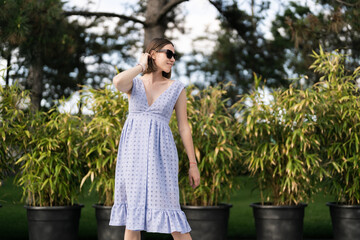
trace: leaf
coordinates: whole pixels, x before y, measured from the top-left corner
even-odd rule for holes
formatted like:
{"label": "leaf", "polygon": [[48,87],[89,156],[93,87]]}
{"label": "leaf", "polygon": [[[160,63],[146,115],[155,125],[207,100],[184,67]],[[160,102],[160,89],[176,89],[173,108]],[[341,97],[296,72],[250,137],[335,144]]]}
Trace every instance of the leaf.
{"label": "leaf", "polygon": [[195,154],[198,162],[200,162],[201,158],[200,152],[198,148],[196,147],[194,147],[195,151]]}

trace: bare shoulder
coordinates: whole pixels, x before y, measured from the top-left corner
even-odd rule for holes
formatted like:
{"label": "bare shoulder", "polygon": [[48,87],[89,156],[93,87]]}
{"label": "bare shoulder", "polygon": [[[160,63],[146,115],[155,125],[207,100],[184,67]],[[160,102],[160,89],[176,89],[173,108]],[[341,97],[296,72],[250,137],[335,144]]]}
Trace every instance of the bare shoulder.
{"label": "bare shoulder", "polygon": [[176,82],[176,80],[174,80],[168,79],[167,82],[169,86]]}

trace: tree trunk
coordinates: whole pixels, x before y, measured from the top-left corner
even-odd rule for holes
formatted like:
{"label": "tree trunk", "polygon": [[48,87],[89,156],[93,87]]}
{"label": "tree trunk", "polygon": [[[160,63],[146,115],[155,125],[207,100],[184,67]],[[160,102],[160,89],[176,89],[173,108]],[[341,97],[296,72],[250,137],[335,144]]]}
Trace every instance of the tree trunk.
{"label": "tree trunk", "polygon": [[144,43],[144,47],[146,47],[150,42],[153,38],[163,38],[165,35],[165,31],[168,23],[162,22],[164,18],[160,16],[159,17],[160,11],[165,5],[167,1],[168,0],[148,0],[147,6],[145,14],[146,20],[144,28],[145,34]]}
{"label": "tree trunk", "polygon": [[41,57],[36,55],[34,59],[31,63],[29,70],[29,74],[27,78],[27,83],[31,90],[31,111],[34,112],[40,109],[40,104],[42,97],[42,79],[43,75],[42,70],[43,66],[42,64]]}
{"label": "tree trunk", "polygon": [[164,38],[165,34],[165,32],[166,28],[162,26],[156,25],[155,26],[151,26],[147,27],[144,28],[145,32],[144,47],[145,48],[150,42],[153,38]]}

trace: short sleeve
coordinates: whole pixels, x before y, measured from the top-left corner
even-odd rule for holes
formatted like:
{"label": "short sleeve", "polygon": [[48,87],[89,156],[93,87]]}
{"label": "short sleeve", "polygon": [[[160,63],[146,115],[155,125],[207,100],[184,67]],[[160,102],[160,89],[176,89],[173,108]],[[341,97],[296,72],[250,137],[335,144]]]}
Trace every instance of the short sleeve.
{"label": "short sleeve", "polygon": [[135,78],[133,78],[132,82],[133,86],[132,84],[131,95],[130,93],[131,97],[134,93],[135,94],[137,87],[137,82],[138,80],[136,76]]}
{"label": "short sleeve", "polygon": [[175,100],[176,103],[177,101],[177,100],[179,96],[183,89],[187,90],[186,89],[185,86],[182,82],[178,81],[177,80],[178,84],[178,85],[176,89]]}

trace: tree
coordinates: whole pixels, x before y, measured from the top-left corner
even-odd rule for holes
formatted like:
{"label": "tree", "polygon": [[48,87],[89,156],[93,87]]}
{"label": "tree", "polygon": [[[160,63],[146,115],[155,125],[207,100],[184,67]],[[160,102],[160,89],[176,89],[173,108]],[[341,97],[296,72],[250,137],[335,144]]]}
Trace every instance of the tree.
{"label": "tree", "polygon": [[103,12],[76,11],[65,11],[64,14],[68,16],[78,15],[88,17],[94,16],[99,17],[116,17],[124,20],[131,21],[135,23],[139,23],[143,26],[144,30],[144,46],[146,46],[153,38],[158,37],[165,37],[165,32],[169,27],[169,23],[174,23],[175,18],[176,18],[174,9],[179,4],[189,0],[140,0],[139,3],[140,9],[137,13],[137,15],[146,19],[144,20],[132,16]]}
{"label": "tree", "polygon": [[[196,51],[192,54],[202,56],[201,61],[195,61],[188,62],[188,76],[195,72],[202,72],[208,84],[213,85],[221,81],[232,81],[236,86],[228,90],[228,96],[234,101],[239,93],[246,93],[251,87],[254,81],[253,76],[254,72],[266,79],[266,87],[287,87],[291,79],[302,78],[297,84],[306,87],[317,81],[319,77],[308,69],[313,60],[309,57],[313,49],[317,50],[321,44],[328,52],[339,48],[341,53],[348,54],[347,68],[356,68],[360,59],[360,25],[358,19],[360,12],[360,1],[322,0],[312,4],[320,7],[320,11],[297,2],[286,2],[284,13],[278,13],[272,24],[271,31],[273,39],[265,39],[263,33],[259,31],[258,26],[264,18],[263,12],[269,7],[269,2],[251,0],[251,15],[239,9],[237,1],[210,0],[220,13],[221,29],[216,34],[216,45],[211,55]],[[208,38],[204,35],[200,40]]]}
{"label": "tree", "polygon": [[13,48],[19,46],[19,50],[26,58],[29,72],[27,78],[26,84],[31,90],[31,99],[33,110],[39,108],[41,99],[42,85],[39,80],[42,79],[43,75],[42,67],[44,63],[46,52],[44,48],[43,48],[46,43],[51,42],[58,37],[56,29],[60,20],[61,12],[61,1],[55,1],[48,2],[42,1],[4,1],[0,12],[1,20],[1,38],[7,42],[8,48],[7,54],[11,56],[11,52]]}
{"label": "tree", "polygon": [[[104,52],[111,54],[115,51],[122,57],[127,55],[123,53],[132,46],[127,39],[120,41],[118,37],[132,32],[133,28],[129,27],[124,30],[119,27],[110,35],[105,29],[104,33],[91,32],[87,30],[100,25],[103,20],[99,18],[95,19],[89,23],[82,24],[77,20],[69,20],[63,13],[63,3],[58,0],[41,1],[35,0],[26,1],[10,0],[2,3],[0,11],[0,25],[1,55],[10,60],[13,53],[17,54],[16,63],[11,67],[14,71],[12,78],[17,79],[26,88],[31,90],[32,110],[39,109],[41,101],[45,101],[44,108],[48,108],[57,103],[60,98],[67,97],[74,91],[78,90],[80,85],[90,85],[96,88],[102,84],[104,77],[108,77],[109,72],[115,72],[113,63],[104,58]],[[95,70],[88,69],[87,64],[97,65]],[[120,27],[124,24],[119,22]],[[7,79],[6,84],[10,84]]]}
{"label": "tree", "polygon": [[[26,66],[29,70],[27,76],[27,85],[32,91],[32,101],[35,109],[39,108],[41,99],[46,99],[48,103],[63,96],[68,96],[72,91],[77,90],[77,84],[101,84],[102,77],[108,77],[112,66],[104,57],[104,53],[118,52],[126,59],[131,59],[127,50],[142,47],[155,37],[164,37],[167,29],[181,28],[182,17],[177,6],[188,0],[139,0],[137,7],[131,16],[110,13],[82,11],[63,11],[61,0],[31,0],[27,1],[11,0],[5,3],[6,8],[0,12],[1,18],[1,26],[9,32],[1,37],[8,42],[13,33],[23,37],[14,47],[19,47],[26,60]],[[238,86],[229,90],[232,100],[237,94],[245,92],[249,89],[253,81],[252,71],[261,74],[266,78],[269,86],[287,85],[283,64],[285,55],[280,46],[264,38],[258,27],[261,16],[253,11],[253,15],[249,15],[244,11],[240,10],[236,1],[208,0],[219,11],[223,29],[218,36],[218,45],[214,52],[206,58],[209,62],[201,65],[195,69],[203,71],[212,77],[212,85],[227,78]],[[107,32],[99,34],[85,30],[100,23],[106,17],[115,17],[119,19],[114,33]],[[67,17],[76,15],[91,18],[92,22],[87,26],[74,21],[70,22]],[[96,72],[90,72],[83,60],[84,58],[91,59],[91,63],[101,65]],[[268,8],[268,1],[261,1],[259,12]],[[142,33],[144,28],[144,45],[140,46],[138,40]],[[73,59],[65,63],[62,59]],[[253,10],[255,5],[255,0],[252,0]],[[16,12],[17,9],[22,9],[21,13]],[[62,57],[54,60],[54,56]],[[61,46],[60,50],[55,46]],[[20,25],[16,25],[20,21]]]}
{"label": "tree", "polygon": [[[10,0],[1,2],[2,6],[0,12],[0,37],[2,49],[0,54],[10,61],[12,52],[19,48],[18,64],[24,58],[23,67],[28,70],[21,75],[27,80],[22,82],[31,92],[32,110],[38,110],[42,99],[46,101],[46,107],[51,107],[59,98],[69,96],[73,91],[78,89],[77,84],[88,84],[94,87],[103,84],[102,79],[109,76],[109,72],[114,72],[114,64],[104,58],[104,53],[111,54],[115,52],[125,59],[131,60],[132,56],[128,53],[131,48],[143,47],[137,45],[140,28],[134,25],[140,23],[145,30],[145,45],[154,37],[163,37],[166,29],[177,26],[178,16],[175,7],[186,0],[158,0],[139,1],[139,18],[108,13],[93,13],[85,11],[63,11],[63,3],[59,0],[32,0],[26,1]],[[103,20],[102,16],[119,18],[118,25],[112,33],[105,31],[100,34],[85,30],[100,24]],[[70,22],[67,16],[80,15],[87,17],[95,17],[88,26],[75,21]],[[91,72],[83,61],[86,57],[91,64],[97,64],[97,69]],[[145,21],[139,20],[145,17]],[[132,34],[132,37],[125,37]]]}
{"label": "tree", "polygon": [[253,87],[254,81],[254,72],[266,78],[268,87],[276,87],[280,86],[287,87],[289,83],[286,79],[287,75],[283,65],[285,57],[282,51],[282,46],[271,40],[265,38],[263,33],[259,30],[259,25],[264,16],[260,14],[269,8],[269,4],[266,0],[255,6],[255,1],[251,2],[253,11],[251,15],[239,8],[237,1],[227,1],[216,0],[210,1],[218,10],[220,14],[221,28],[216,34],[216,45],[212,53],[208,54],[194,50],[194,55],[202,55],[202,61],[192,61],[188,63],[188,74],[199,71],[204,73],[207,84],[214,85],[220,82],[230,82],[234,83],[227,89],[227,95],[231,100],[230,104],[236,101],[239,94],[247,93]]}
{"label": "tree", "polygon": [[[236,1],[212,0],[208,1],[218,10],[222,23],[222,29],[218,36],[218,45],[210,56],[206,56],[202,53],[206,60],[202,62],[197,62],[193,60],[187,65],[190,69],[189,74],[193,71],[200,71],[204,72],[208,81],[212,84],[216,84],[221,81],[226,80],[234,83],[228,90],[228,96],[234,101],[239,93],[243,93],[250,89],[253,83],[253,72],[260,74],[267,78],[268,86],[287,86],[286,75],[283,67],[284,57],[281,50],[281,47],[264,38],[262,33],[258,30],[258,24],[261,18],[254,13],[250,16],[244,11],[240,10]],[[103,12],[73,11],[66,11],[65,16],[79,15],[87,17],[95,16],[98,17],[115,17],[142,25],[144,29],[144,47],[153,37],[164,37],[167,29],[172,25],[177,25],[175,10],[177,6],[187,0],[139,0],[139,7],[136,12],[137,17]],[[267,1],[261,1],[259,13],[270,6]],[[194,55],[199,54],[199,52],[194,52]],[[253,0],[252,5],[256,4]]]}
{"label": "tree", "polygon": [[360,13],[360,2],[356,0],[340,1],[342,0],[320,0],[315,3],[321,8],[319,12],[308,6],[304,6],[294,1],[289,4],[284,13],[277,15],[272,27],[272,32],[276,42],[282,43],[283,47],[283,52],[287,57],[286,65],[294,75],[305,75],[309,76],[304,85],[309,86],[318,80],[318,76],[310,73],[309,67],[312,63],[311,54],[313,50],[318,51],[320,44],[324,50],[330,52],[339,49],[340,53],[350,55],[345,64],[348,69],[353,69],[357,66],[360,59],[360,24],[358,20]]}
{"label": "tree", "polygon": [[[74,52],[75,36],[69,34],[72,30],[74,34],[79,28],[75,30],[74,27],[80,27],[68,24],[62,17],[62,4],[60,0],[42,1],[32,0],[28,1],[12,0],[3,2],[0,12],[1,40],[6,48],[2,52],[10,56],[14,49],[19,49],[19,56],[25,58],[25,64],[28,71],[25,83],[26,88],[31,89],[31,96],[32,110],[39,109],[44,87],[43,79],[45,75],[49,75],[52,72],[58,72],[60,77],[62,72],[70,72],[74,69],[69,65],[75,64],[71,60],[68,64],[62,65],[60,69],[53,68],[59,61],[58,57],[60,56],[65,59],[73,59],[70,57]],[[74,83],[66,81],[62,83],[68,86]]]}

